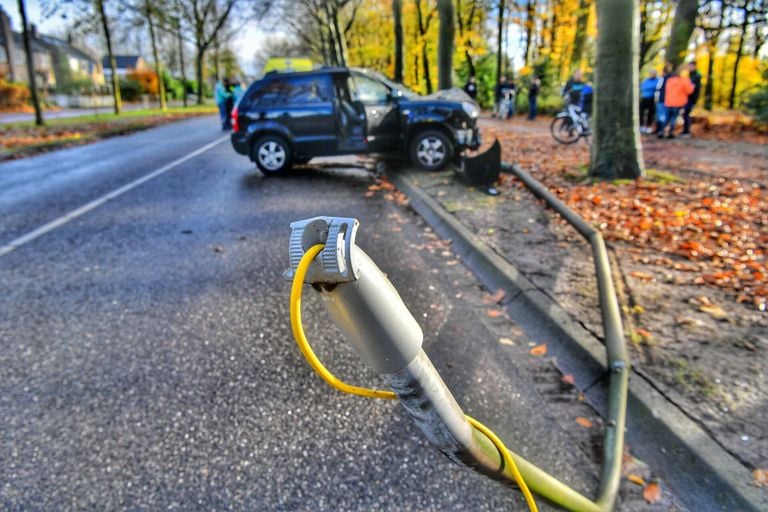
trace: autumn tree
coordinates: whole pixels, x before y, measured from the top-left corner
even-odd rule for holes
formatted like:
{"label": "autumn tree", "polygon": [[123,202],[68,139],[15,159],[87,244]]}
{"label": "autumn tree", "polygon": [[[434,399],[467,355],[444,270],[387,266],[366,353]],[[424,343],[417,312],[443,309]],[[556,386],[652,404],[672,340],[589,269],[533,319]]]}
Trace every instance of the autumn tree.
{"label": "autumn tree", "polygon": [[431,94],[433,91],[430,68],[430,63],[428,49],[428,40],[427,35],[430,24],[437,10],[437,5],[430,7],[428,0],[426,7],[422,7],[422,0],[414,0],[416,8],[418,33],[420,37],[420,41],[423,71],[427,94]]}
{"label": "autumn tree", "polygon": [[596,0],[598,29],[595,77],[594,142],[591,153],[590,175],[603,179],[636,178],[644,174],[639,132],[639,115],[638,68],[639,46],[638,0]]}

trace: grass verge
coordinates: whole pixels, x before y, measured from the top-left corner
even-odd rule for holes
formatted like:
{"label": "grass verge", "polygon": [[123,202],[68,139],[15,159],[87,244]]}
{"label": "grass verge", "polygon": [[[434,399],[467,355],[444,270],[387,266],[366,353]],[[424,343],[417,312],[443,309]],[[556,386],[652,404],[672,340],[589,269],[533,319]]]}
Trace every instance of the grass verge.
{"label": "grass verge", "polygon": [[42,128],[29,121],[0,125],[0,161],[25,157],[61,148],[80,145],[114,136],[127,134],[157,126],[180,119],[212,114],[217,111],[215,105],[204,105],[202,106],[179,107],[169,108],[165,113],[158,109],[147,109],[126,111],[117,116],[113,113],[99,113],[67,118],[50,119]]}

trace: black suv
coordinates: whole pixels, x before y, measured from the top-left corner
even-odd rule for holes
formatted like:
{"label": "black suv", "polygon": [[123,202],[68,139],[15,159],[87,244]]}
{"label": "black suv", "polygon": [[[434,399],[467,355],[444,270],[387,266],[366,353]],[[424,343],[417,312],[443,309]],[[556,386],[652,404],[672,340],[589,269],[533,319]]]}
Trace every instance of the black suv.
{"label": "black suv", "polygon": [[342,68],[323,68],[309,72],[270,74],[250,86],[232,114],[233,123],[232,144],[237,152],[249,156],[264,174],[277,174],[295,163],[307,163],[312,157],[360,153],[377,153],[406,150],[413,163],[427,170],[439,170],[466,148],[476,149],[481,143],[476,124],[479,108],[463,91],[451,90],[423,97],[373,71]]}

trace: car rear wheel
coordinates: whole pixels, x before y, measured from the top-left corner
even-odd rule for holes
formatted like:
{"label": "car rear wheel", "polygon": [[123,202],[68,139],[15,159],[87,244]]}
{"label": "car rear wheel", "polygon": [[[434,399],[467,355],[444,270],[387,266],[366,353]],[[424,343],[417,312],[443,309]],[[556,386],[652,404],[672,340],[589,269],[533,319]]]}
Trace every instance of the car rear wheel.
{"label": "car rear wheel", "polygon": [[273,175],[281,173],[290,167],[291,163],[291,152],[286,140],[279,136],[268,135],[261,138],[255,143],[252,149],[252,158],[264,175]]}
{"label": "car rear wheel", "polygon": [[443,169],[451,160],[453,156],[453,146],[449,138],[442,132],[438,130],[426,130],[417,134],[411,143],[410,148],[410,153],[411,161],[416,165],[426,170],[433,171]]}

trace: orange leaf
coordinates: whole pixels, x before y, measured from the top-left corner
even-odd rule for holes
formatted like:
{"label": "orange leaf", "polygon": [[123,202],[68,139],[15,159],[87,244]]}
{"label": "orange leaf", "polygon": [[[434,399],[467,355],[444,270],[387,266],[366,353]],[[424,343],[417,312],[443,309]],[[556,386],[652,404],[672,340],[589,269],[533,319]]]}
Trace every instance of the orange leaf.
{"label": "orange leaf", "polygon": [[644,487],[646,486],[646,483],[643,478],[635,474],[631,473],[627,475],[627,479],[631,482]]}
{"label": "orange leaf", "polygon": [[487,316],[493,318],[497,318],[503,315],[503,311],[499,309],[487,309],[486,312]]}
{"label": "orange leaf", "polygon": [[571,374],[566,374],[561,377],[561,382],[564,384],[571,386],[575,386],[575,379],[573,375]]}
{"label": "orange leaf", "polygon": [[752,474],[754,478],[755,485],[762,487],[768,487],[768,469],[758,469],[753,470]]}
{"label": "orange leaf", "polygon": [[582,417],[578,417],[574,420],[583,427],[588,428],[592,428],[593,424],[589,419]]}
{"label": "orange leaf", "polygon": [[545,344],[541,344],[539,345],[535,346],[528,352],[532,355],[537,356],[542,356],[546,354],[547,352],[547,345]]}
{"label": "orange leaf", "polygon": [[374,191],[369,191],[364,194],[366,198],[374,197],[375,193]]}
{"label": "orange leaf", "polygon": [[645,486],[643,493],[643,497],[647,503],[658,503],[661,499],[661,489],[658,483],[652,482]]}

